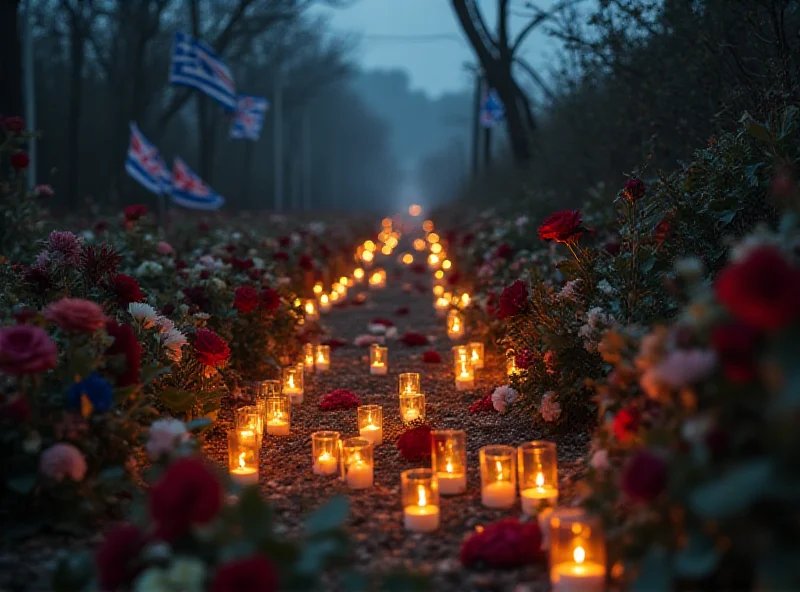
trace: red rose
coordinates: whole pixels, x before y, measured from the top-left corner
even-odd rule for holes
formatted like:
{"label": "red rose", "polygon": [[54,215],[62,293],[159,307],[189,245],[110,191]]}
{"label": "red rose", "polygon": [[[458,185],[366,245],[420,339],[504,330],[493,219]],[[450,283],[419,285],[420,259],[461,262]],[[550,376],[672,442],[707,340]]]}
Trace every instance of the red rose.
{"label": "red rose", "polygon": [[408,315],[410,311],[409,307],[405,306],[404,306],[397,308],[395,311],[395,315],[399,316],[403,316]]}
{"label": "red rose", "polygon": [[335,350],[348,345],[348,342],[337,338],[332,338],[322,342],[322,345],[328,345],[331,349],[331,351],[335,351]]}
{"label": "red rose", "polygon": [[25,130],[25,122],[21,117],[17,116],[10,116],[1,121],[3,126],[9,133],[19,133]]}
{"label": "red rose", "polygon": [[44,311],[44,315],[47,320],[55,324],[64,331],[74,333],[84,333],[93,334],[105,325],[106,317],[101,307],[95,303],[88,300],[76,298],[63,298],[48,306]]}
{"label": "red rose", "polygon": [[413,332],[407,332],[402,336],[401,340],[404,344],[411,347],[417,346],[428,345],[428,338],[424,335],[419,333]]}
{"label": "red rose", "polygon": [[397,441],[397,446],[402,457],[409,461],[414,462],[430,459],[432,446],[431,441],[431,428],[425,424],[414,428],[410,428],[400,435]]}
{"label": "red rose", "polygon": [[30,325],[18,325],[0,329],[0,371],[8,375],[16,375],[37,374],[56,367],[58,363],[58,353],[56,345],[44,329]]}
{"label": "red rose", "polygon": [[494,256],[500,259],[509,259],[513,257],[514,251],[511,246],[506,243],[502,243],[495,251]]}
{"label": "red rose", "polygon": [[421,358],[423,363],[441,363],[442,359],[440,354],[435,351],[431,350],[423,353]]}
{"label": "red rose", "polygon": [[141,570],[139,562],[139,554],[147,541],[144,534],[137,526],[130,524],[121,524],[107,531],[104,535],[104,539],[95,553],[95,563],[97,570],[99,588],[104,591],[109,590],[116,590],[129,584]]}
{"label": "red rose", "polygon": [[580,238],[583,232],[581,215],[579,210],[564,210],[551,215],[543,221],[539,228],[539,238],[546,241],[553,240],[564,243],[574,241]]}
{"label": "red rose", "polygon": [[230,261],[232,268],[238,271],[246,271],[254,267],[254,263],[252,259],[248,258],[241,259],[243,258],[231,257]]}
{"label": "red rose", "polygon": [[281,304],[281,300],[279,292],[271,288],[266,288],[261,293],[260,298],[261,306],[264,310],[273,311],[279,308]]}
{"label": "red rose", "polygon": [[645,195],[646,187],[643,181],[639,178],[633,177],[626,182],[624,188],[624,193],[629,200],[636,201]]}
{"label": "red rose", "polygon": [[126,308],[131,302],[141,302],[146,299],[136,279],[130,276],[123,274],[116,274],[111,281],[111,289],[114,293],[118,303],[121,307]]}
{"label": "red rose", "polygon": [[227,342],[212,331],[208,329],[201,328],[196,331],[193,346],[198,360],[205,366],[219,366],[227,362],[230,356],[230,350]]}
{"label": "red rose", "polygon": [[615,416],[613,422],[613,428],[617,440],[622,443],[632,440],[638,431],[641,419],[641,415],[638,409],[632,407],[628,407],[620,410]]}
{"label": "red rose", "polygon": [[141,218],[147,214],[148,209],[146,205],[132,205],[124,208],[124,216],[126,220],[131,221],[135,221]]}
{"label": "red rose", "polygon": [[299,257],[298,264],[300,268],[306,271],[310,271],[314,269],[314,262],[311,256],[304,253]]}
{"label": "red rose", "polygon": [[192,525],[205,525],[215,518],[222,507],[223,495],[221,484],[201,459],[194,457],[185,457],[177,460],[171,464],[162,478],[151,487],[149,495],[149,508],[151,516],[156,524],[156,536],[168,542],[173,542],[186,533]]}
{"label": "red rose", "polygon": [[278,251],[280,252],[276,252],[273,256],[274,261],[281,261],[285,262],[289,260],[289,254],[283,251]]}
{"label": "red rose", "polygon": [[235,291],[234,307],[241,313],[249,313],[256,309],[259,303],[259,295],[255,288],[249,285],[244,285],[237,288]]}
{"label": "red rose", "polygon": [[740,323],[734,322],[716,327],[711,338],[712,347],[717,352],[726,378],[732,382],[749,382],[755,379],[757,374],[756,351],[759,336],[758,332],[747,325]]}
{"label": "red rose", "polygon": [[530,367],[534,360],[534,354],[530,350],[526,349],[522,349],[515,354],[515,365],[518,369],[522,370],[526,370]]}
{"label": "red rose", "polygon": [[10,158],[10,163],[12,167],[16,169],[21,170],[27,169],[30,163],[30,159],[27,153],[20,151],[13,154]]}
{"label": "red rose", "polygon": [[526,285],[522,280],[517,280],[511,285],[505,288],[501,294],[499,301],[499,305],[497,315],[498,320],[517,316],[521,314],[526,310],[528,302],[528,290]]}
{"label": "red rose", "polygon": [[544,556],[541,550],[542,539],[538,521],[534,520],[526,523],[520,522],[518,518],[507,518],[486,526],[479,532],[474,533],[462,545],[459,556],[462,564],[469,567],[476,566],[495,568],[509,568],[538,562],[543,560]]}
{"label": "red rose", "polygon": [[124,323],[120,324],[113,320],[109,320],[106,324],[106,331],[109,336],[114,338],[114,342],[105,352],[105,356],[120,356],[124,358],[124,370],[116,372],[116,383],[119,388],[139,383],[141,366],[142,348],[137,339],[133,328],[130,324]]}
{"label": "red rose", "polygon": [[493,317],[498,313],[498,298],[495,293],[490,291],[487,295],[485,302],[485,311],[488,316]]}
{"label": "red rose", "polygon": [[279,579],[277,571],[273,565],[267,558],[260,555],[255,555],[248,558],[231,561],[218,567],[210,583],[210,592],[273,592],[278,589]]}
{"label": "red rose", "polygon": [[648,451],[641,451],[627,461],[623,469],[621,477],[621,488],[631,501],[644,503],[651,502],[663,492],[667,484],[667,464],[660,456]]}
{"label": "red rose", "polygon": [[785,327],[800,316],[800,270],[790,265],[779,251],[771,247],[760,247],[750,252],[742,262],[730,264],[722,270],[715,282],[716,297],[735,318],[762,331],[776,331]]}
{"label": "red rose", "polygon": [[494,407],[491,395],[491,392],[479,399],[472,404],[469,409],[470,413],[481,413],[490,412],[494,411]]}
{"label": "red rose", "polygon": [[360,400],[352,391],[345,389],[337,389],[325,395],[322,399],[319,406],[321,411],[330,411],[355,408],[360,405]]}
{"label": "red rose", "polygon": [[17,395],[0,407],[0,418],[9,420],[16,424],[25,424],[29,422],[31,417],[31,409],[29,401],[25,396]]}

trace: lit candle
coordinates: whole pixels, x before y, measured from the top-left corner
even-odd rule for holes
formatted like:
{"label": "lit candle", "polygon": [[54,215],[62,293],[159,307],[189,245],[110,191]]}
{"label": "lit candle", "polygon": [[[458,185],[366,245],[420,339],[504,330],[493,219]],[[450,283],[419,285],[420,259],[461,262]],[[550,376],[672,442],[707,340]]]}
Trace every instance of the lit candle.
{"label": "lit candle", "polygon": [[369,284],[371,289],[379,289],[384,287],[385,283],[384,279],[382,275],[379,271],[375,271],[369,278]]}
{"label": "lit candle", "polygon": [[328,370],[330,366],[330,346],[326,345],[319,345],[316,347],[315,360],[315,370],[319,372],[324,372]]}
{"label": "lit candle", "polygon": [[470,342],[468,346],[472,363],[475,369],[484,369],[484,344],[479,342]]}
{"label": "lit candle", "polygon": [[313,371],[315,366],[314,353],[314,344],[308,343],[303,346],[303,351],[305,371],[309,372]]}
{"label": "lit candle", "polygon": [[551,573],[552,591],[557,592],[602,592],[605,588],[605,565],[585,560],[586,552],[580,544],[573,550],[573,561],[559,563],[552,568]]}
{"label": "lit candle", "polygon": [[322,283],[317,282],[313,287],[313,291],[315,295],[319,296],[321,295],[323,291],[323,287]]}
{"label": "lit candle", "polygon": [[256,438],[241,438],[238,432],[234,430],[228,433],[228,444],[229,474],[233,483],[241,487],[257,484],[259,476],[258,473],[258,452],[259,448]]}
{"label": "lit candle", "polygon": [[558,498],[558,481],[556,444],[548,441],[534,441],[522,444],[518,449],[518,461],[520,492],[523,512],[529,516],[535,516],[542,508],[555,506]]}
{"label": "lit candle", "polygon": [[388,372],[388,347],[382,347],[377,344],[372,344],[370,347],[370,375],[386,375]]}
{"label": "lit candle", "polygon": [[234,425],[240,439],[247,440],[254,440],[256,447],[260,446],[261,440],[263,433],[263,416],[258,405],[239,407],[234,413]]}
{"label": "lit candle", "polygon": [[344,466],[345,470],[345,480],[348,486],[352,489],[364,489],[372,487],[373,483],[373,448],[371,443],[367,440],[360,437],[350,438],[343,441],[342,448],[345,460]]}
{"label": "lit candle", "polygon": [[338,461],[333,455],[328,452],[325,452],[321,454],[314,460],[313,469],[314,474],[328,476],[336,474],[338,470]]}
{"label": "lit candle", "polygon": [[289,435],[290,431],[290,415],[291,403],[288,395],[285,393],[268,397],[265,402],[267,419],[266,423],[268,435],[281,436]]}
{"label": "lit candle", "polygon": [[432,444],[432,467],[436,474],[440,493],[444,495],[457,495],[466,491],[466,433],[462,430],[433,430],[431,434]]}
{"label": "lit candle", "polygon": [[324,476],[329,476],[337,474],[339,469],[339,433],[335,431],[320,431],[312,433],[312,470],[314,474]]}
{"label": "lit candle", "polygon": [[439,296],[435,302],[435,309],[437,317],[442,318],[446,317],[449,306],[449,300],[443,297],[444,296]]}
{"label": "lit candle", "polygon": [[429,266],[431,269],[435,269],[439,267],[440,260],[439,259],[438,255],[434,253],[431,253],[428,257],[428,262]]}
{"label": "lit candle", "polygon": [[319,306],[320,312],[325,313],[329,312],[332,307],[331,301],[328,295],[323,293],[319,297]]}
{"label": "lit candle", "polygon": [[401,395],[408,395],[418,393],[420,392],[420,375],[417,373],[401,373],[398,377],[398,393]]}
{"label": "lit candle", "polygon": [[464,325],[461,313],[457,310],[450,310],[447,314],[447,331],[448,337],[452,340],[458,340],[464,336]]}
{"label": "lit candle", "polygon": [[363,269],[361,268],[356,268],[353,273],[354,278],[357,283],[361,283],[363,281],[365,274]]}
{"label": "lit candle", "polygon": [[304,302],[305,319],[309,321],[315,321],[319,319],[319,315],[317,311],[316,301],[309,299]]}
{"label": "lit candle", "polygon": [[274,435],[278,436],[289,435],[290,431],[290,428],[288,419],[284,419],[282,412],[276,412],[267,422],[267,435]]}
{"label": "lit candle", "polygon": [[507,360],[507,375],[510,376],[517,374],[518,370],[516,366],[515,360],[515,356],[513,352],[510,352],[510,356]]}
{"label": "lit candle", "polygon": [[302,364],[283,368],[283,392],[289,396],[292,404],[301,404],[304,399],[304,391],[303,368]]}
{"label": "lit candle", "polygon": [[554,487],[550,485],[545,485],[543,474],[539,473],[536,479],[536,486],[531,488],[524,489],[520,491],[523,512],[527,515],[532,516],[536,516],[538,506],[543,502],[549,505],[554,505],[558,497],[558,490]]}
{"label": "lit candle", "polygon": [[242,487],[257,484],[259,479],[258,476],[258,469],[255,467],[250,467],[245,464],[245,453],[240,453],[238,460],[239,465],[230,471],[230,475],[233,482]]}
{"label": "lit candle", "polygon": [[438,529],[440,521],[440,514],[437,483],[436,477],[430,469],[412,469],[401,473],[401,494],[403,499],[404,513],[404,529],[414,532],[427,533]]}
{"label": "lit candle", "polygon": [[400,415],[404,423],[411,423],[418,420],[424,421],[425,417],[425,395],[421,393],[412,393],[410,394],[404,394],[400,395]]}
{"label": "lit candle", "polygon": [[514,505],[516,498],[516,484],[515,449],[509,446],[486,446],[480,450],[480,459],[482,488],[481,493],[483,505],[489,508],[508,508]]}
{"label": "lit candle", "polygon": [[455,379],[456,389],[460,391],[466,390],[470,390],[474,388],[474,371],[470,358],[456,360],[457,373]]}
{"label": "lit candle", "polygon": [[606,554],[601,521],[596,517],[590,516],[579,508],[557,508],[550,516],[550,576],[553,592],[601,592],[605,590],[606,572]]}
{"label": "lit candle", "polygon": [[360,436],[365,439],[370,441],[373,446],[381,445],[383,441],[382,430],[382,408],[378,405],[363,405],[357,408],[357,420]]}

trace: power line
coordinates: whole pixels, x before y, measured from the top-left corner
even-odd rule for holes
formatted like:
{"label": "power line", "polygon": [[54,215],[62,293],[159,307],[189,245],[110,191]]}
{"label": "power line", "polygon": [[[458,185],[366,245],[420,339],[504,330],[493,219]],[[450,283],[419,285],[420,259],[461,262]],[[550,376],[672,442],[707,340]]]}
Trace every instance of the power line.
{"label": "power line", "polygon": [[414,42],[455,41],[461,43],[465,42],[460,36],[453,34],[443,33],[441,34],[413,35],[374,34],[365,35],[361,38],[368,40],[385,41]]}

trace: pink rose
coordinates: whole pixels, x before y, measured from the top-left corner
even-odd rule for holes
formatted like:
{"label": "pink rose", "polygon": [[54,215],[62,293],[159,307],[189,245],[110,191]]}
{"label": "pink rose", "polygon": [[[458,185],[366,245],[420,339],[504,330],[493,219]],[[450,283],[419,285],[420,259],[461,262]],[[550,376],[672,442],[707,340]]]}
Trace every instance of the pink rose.
{"label": "pink rose", "polygon": [[47,306],[44,312],[45,317],[64,331],[78,333],[94,333],[105,325],[106,317],[101,307],[95,303],[88,300],[71,298],[64,298]]}
{"label": "pink rose", "polygon": [[10,375],[37,374],[56,367],[58,360],[58,353],[56,345],[44,329],[30,325],[18,325],[0,330],[0,371]]}
{"label": "pink rose", "polygon": [[160,241],[157,245],[156,249],[159,254],[164,255],[171,255],[174,251],[173,247],[169,243],[165,241]]}
{"label": "pink rose", "polygon": [[43,452],[40,458],[40,471],[47,477],[56,481],[61,482],[66,476],[77,482],[83,480],[87,470],[87,464],[83,455],[74,445],[66,443],[57,443],[52,446]]}

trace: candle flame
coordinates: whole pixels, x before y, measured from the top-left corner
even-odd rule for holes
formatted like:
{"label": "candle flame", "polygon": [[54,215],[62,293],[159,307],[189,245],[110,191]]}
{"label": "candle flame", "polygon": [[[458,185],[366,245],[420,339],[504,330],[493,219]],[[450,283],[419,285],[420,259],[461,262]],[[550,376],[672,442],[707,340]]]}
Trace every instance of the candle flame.
{"label": "candle flame", "polygon": [[502,463],[498,460],[496,462],[497,480],[502,482],[503,478],[503,468]]}
{"label": "candle flame", "polygon": [[463,295],[462,293],[461,300],[463,305],[466,306],[469,304],[470,300],[470,296],[468,293],[464,293]]}
{"label": "candle flame", "polygon": [[583,563],[585,559],[585,551],[582,546],[578,545],[575,549],[573,553],[573,557],[575,562],[579,564]]}
{"label": "candle flame", "polygon": [[312,314],[315,312],[315,308],[313,303],[311,302],[307,302],[305,306],[306,311],[308,314]]}
{"label": "candle flame", "polygon": [[354,277],[357,279],[362,279],[364,276],[364,270],[361,268],[356,268],[353,273]]}
{"label": "candle flame", "polygon": [[320,302],[323,304],[328,304],[329,302],[329,298],[327,294],[322,294],[320,297]]}
{"label": "candle flame", "polygon": [[461,368],[460,377],[465,378],[469,378],[470,376],[466,366],[466,360],[462,360],[461,363]]}
{"label": "candle flame", "polygon": [[290,374],[288,378],[288,382],[287,386],[290,388],[294,388],[295,387],[294,380],[294,375],[292,374]]}
{"label": "candle flame", "polygon": [[543,488],[545,481],[544,477],[542,472],[538,472],[535,478],[535,485],[539,488]]}
{"label": "candle flame", "polygon": [[452,327],[452,331],[455,332],[459,332],[460,330],[460,323],[458,317],[455,317],[453,320]]}
{"label": "candle flame", "polygon": [[317,357],[317,362],[322,363],[326,362],[325,361],[325,357],[323,353],[324,352],[319,351]]}
{"label": "candle flame", "polygon": [[239,467],[243,469],[246,467],[245,458],[245,453],[243,452],[244,453],[240,453],[238,460],[239,464]]}
{"label": "candle flame", "polygon": [[425,489],[423,485],[418,485],[418,506],[423,507],[427,505],[427,498]]}
{"label": "candle flame", "polygon": [[453,467],[452,463],[448,458],[445,469],[447,473],[453,473]]}
{"label": "candle flame", "polygon": [[319,455],[318,460],[322,462],[329,461],[332,457],[332,455],[328,452],[326,451]]}
{"label": "candle flame", "polygon": [[477,350],[472,350],[472,355],[471,357],[474,362],[479,361],[479,356]]}

